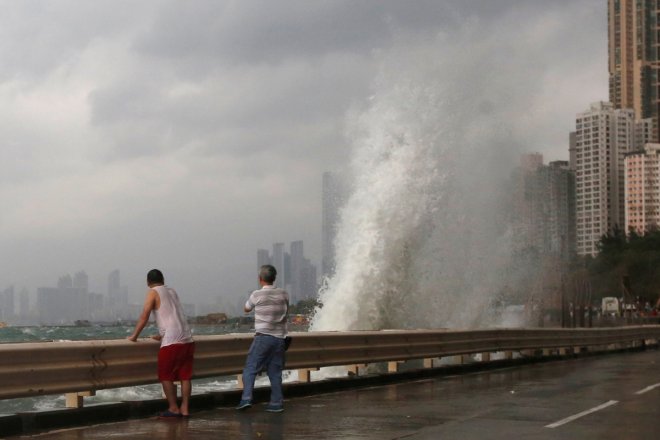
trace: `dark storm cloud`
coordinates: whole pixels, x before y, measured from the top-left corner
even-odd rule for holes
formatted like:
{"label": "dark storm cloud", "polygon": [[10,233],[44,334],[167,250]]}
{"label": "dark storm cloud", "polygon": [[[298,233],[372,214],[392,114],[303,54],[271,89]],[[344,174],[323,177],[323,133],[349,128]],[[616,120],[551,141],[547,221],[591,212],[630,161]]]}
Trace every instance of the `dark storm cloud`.
{"label": "dark storm cloud", "polygon": [[419,33],[449,27],[459,27],[468,17],[480,17],[487,23],[518,9],[532,15],[536,11],[573,3],[567,0],[553,1],[551,5],[543,1],[515,0],[474,0],[448,1],[426,0],[402,1],[395,0],[363,1],[341,0],[313,1],[302,0],[273,2],[266,0],[244,2],[224,2],[210,1],[196,2],[196,8],[181,9],[179,3],[171,2],[162,8],[152,27],[135,42],[136,50],[157,57],[181,59],[203,59],[221,68],[229,63],[280,63],[292,57],[314,57],[331,52],[344,51],[366,55],[377,49],[388,47],[398,33]]}
{"label": "dark storm cloud", "polygon": [[95,40],[119,37],[127,27],[134,26],[148,11],[150,2],[134,2],[122,0],[112,1],[96,1],[92,2],[72,0],[49,2],[34,0],[15,1],[3,0],[0,4],[0,60],[0,82],[14,79],[19,80],[40,79],[54,69],[74,61],[88,45]]}
{"label": "dark storm cloud", "polygon": [[[247,154],[264,149],[281,148],[283,154],[299,154],[308,144],[280,138],[286,127],[310,127],[341,115],[349,105],[368,96],[368,85],[375,73],[378,52],[407,39],[432,38],[437,32],[454,33],[471,20],[476,20],[485,33],[503,31],[497,28],[502,21],[524,24],[531,17],[562,15],[562,7],[575,2],[489,1],[425,2],[382,1],[374,2],[332,1],[323,2],[291,1],[278,2],[276,7],[269,1],[235,2],[204,1],[195,3],[196,8],[182,8],[178,2],[164,3],[148,26],[137,34],[130,47],[144,63],[140,69],[99,88],[89,95],[93,124],[122,130],[113,150],[113,156],[152,154],[196,143],[196,151],[208,154],[227,152]],[[530,71],[563,62],[562,57],[584,57],[581,51],[565,51],[563,45],[549,46],[544,42],[543,53],[532,54]],[[503,62],[515,54],[515,47],[522,42],[512,41],[510,47],[500,47]],[[583,30],[592,26],[603,27],[602,14],[593,14],[593,22],[583,23]],[[145,127],[160,134],[149,141],[144,138]],[[575,39],[575,45],[590,44],[590,39]],[[181,87],[182,93],[170,93]]]}
{"label": "dark storm cloud", "polygon": [[[0,1],[0,161],[6,169],[0,178],[0,249],[4,249],[0,285],[33,283],[30,277],[38,266],[40,284],[57,279],[63,272],[84,269],[97,274],[118,266],[136,275],[129,285],[143,286],[141,267],[156,254],[174,268],[196,266],[192,273],[182,269],[180,283],[199,285],[200,298],[218,290],[218,279],[230,293],[253,286],[254,250],[277,241],[305,240],[306,250],[315,261],[319,253],[320,205],[320,177],[323,171],[344,167],[350,156],[351,139],[344,137],[347,110],[366,107],[380,72],[396,75],[398,62],[424,62],[424,57],[404,57],[422,44],[428,57],[453,51],[433,51],[433,44],[449,44],[459,52],[499,51],[463,73],[466,83],[500,71],[510,59],[517,70],[496,84],[504,90],[516,88],[539,98],[504,111],[496,100],[473,102],[476,118],[496,114],[502,119],[525,122],[512,124],[525,148],[550,153],[552,159],[566,156],[565,138],[575,112],[583,110],[592,100],[606,99],[605,2],[600,0],[562,1],[467,0],[259,1]],[[53,246],[53,252],[39,252],[45,242]],[[82,258],[80,248],[88,255],[102,255],[98,259]],[[263,211],[271,214],[268,224],[261,222]],[[452,70],[452,59],[442,60]]]}

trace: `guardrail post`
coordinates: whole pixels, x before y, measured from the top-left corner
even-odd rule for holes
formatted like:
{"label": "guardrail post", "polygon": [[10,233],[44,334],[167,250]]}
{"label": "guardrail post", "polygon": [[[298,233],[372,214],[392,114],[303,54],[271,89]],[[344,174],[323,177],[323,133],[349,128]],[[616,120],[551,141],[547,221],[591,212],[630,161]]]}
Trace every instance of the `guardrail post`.
{"label": "guardrail post", "polygon": [[82,408],[84,404],[84,397],[88,397],[95,396],[95,391],[90,391],[71,393],[65,393],[65,406],[68,408]]}
{"label": "guardrail post", "polygon": [[243,378],[242,374],[238,374],[237,377],[237,389],[243,389],[244,387]]}
{"label": "guardrail post", "polygon": [[509,360],[513,359],[513,351],[508,350],[510,351],[505,351],[504,355],[505,357],[505,359]]}
{"label": "guardrail post", "polygon": [[482,353],[481,356],[481,361],[484,362],[489,362],[491,360],[491,356],[490,352],[486,352],[488,353]]}
{"label": "guardrail post", "polygon": [[298,369],[298,381],[301,382],[309,383],[311,380],[311,371],[317,371],[320,369],[318,368],[307,368],[303,369]]}
{"label": "guardrail post", "polygon": [[455,363],[459,365],[462,365],[466,363],[471,359],[470,356],[471,355],[463,354],[462,355],[458,355],[454,356]]}
{"label": "guardrail post", "polygon": [[437,358],[426,358],[424,359],[423,360],[423,368],[433,368],[434,366],[434,360]]}
{"label": "guardrail post", "polygon": [[355,365],[350,365],[346,367],[349,375],[354,375],[358,376],[359,374],[359,369],[362,368],[366,368],[368,364],[353,364]]}
{"label": "guardrail post", "polygon": [[388,363],[388,372],[391,373],[395,373],[399,371],[399,364],[406,362],[404,361],[391,361],[389,362]]}

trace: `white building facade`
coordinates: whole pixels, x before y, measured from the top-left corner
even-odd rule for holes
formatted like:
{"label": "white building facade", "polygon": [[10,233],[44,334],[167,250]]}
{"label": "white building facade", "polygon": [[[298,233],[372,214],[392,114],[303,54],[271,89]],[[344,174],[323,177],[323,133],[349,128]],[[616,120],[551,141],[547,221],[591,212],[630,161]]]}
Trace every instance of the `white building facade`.
{"label": "white building facade", "polygon": [[624,163],[625,173],[625,207],[626,231],[633,230],[642,236],[647,230],[656,229],[660,226],[660,143],[650,143],[645,145],[644,150],[634,152],[626,155]]}
{"label": "white building facade", "polygon": [[609,102],[598,102],[591,105],[589,110],[577,115],[575,136],[571,136],[574,164],[570,165],[575,171],[576,215],[576,250],[579,255],[595,255],[598,251],[598,243],[601,237],[617,227],[623,228],[625,224],[624,195],[624,156],[635,149],[635,134],[639,134],[640,130],[635,131],[634,112],[630,109],[617,109]]}

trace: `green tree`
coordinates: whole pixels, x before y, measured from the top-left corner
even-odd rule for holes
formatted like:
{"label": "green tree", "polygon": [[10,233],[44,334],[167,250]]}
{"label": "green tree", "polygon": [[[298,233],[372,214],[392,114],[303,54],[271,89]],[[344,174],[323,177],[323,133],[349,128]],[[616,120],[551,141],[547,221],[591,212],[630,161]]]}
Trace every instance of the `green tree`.
{"label": "green tree", "polygon": [[599,252],[595,258],[585,257],[577,261],[577,265],[586,268],[590,278],[594,293],[597,298],[605,296],[621,296],[623,291],[623,283],[624,277],[633,295],[643,302],[648,301],[654,303],[657,299],[660,292],[660,241],[660,230],[652,229],[641,235],[631,230],[627,235],[620,228],[615,228],[612,232],[601,237],[598,248]]}

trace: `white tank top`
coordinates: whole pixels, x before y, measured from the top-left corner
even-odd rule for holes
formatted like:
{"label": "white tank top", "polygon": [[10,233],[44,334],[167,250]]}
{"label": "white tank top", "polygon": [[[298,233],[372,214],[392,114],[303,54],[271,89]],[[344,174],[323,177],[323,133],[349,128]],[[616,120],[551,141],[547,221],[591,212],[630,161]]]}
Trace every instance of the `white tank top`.
{"label": "white tank top", "polygon": [[189,343],[193,341],[191,332],[184,313],[181,303],[175,290],[167,286],[158,286],[151,288],[159,294],[160,301],[160,305],[159,309],[154,311],[159,332],[162,337],[161,343],[161,347],[181,343]]}

